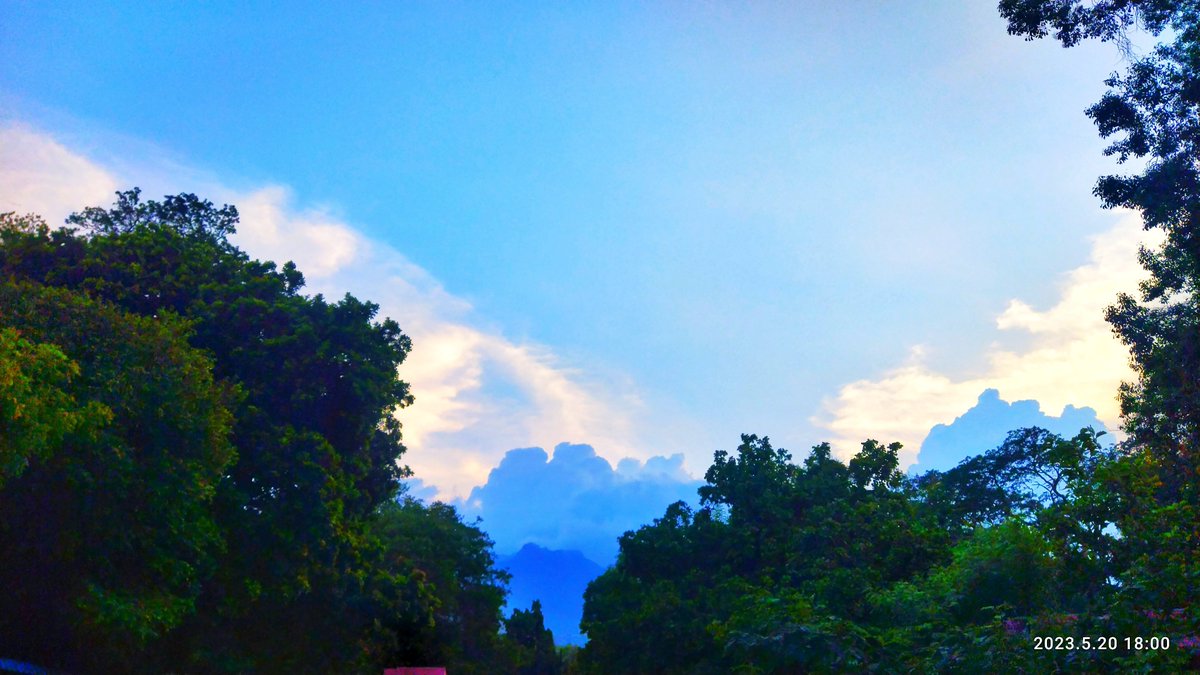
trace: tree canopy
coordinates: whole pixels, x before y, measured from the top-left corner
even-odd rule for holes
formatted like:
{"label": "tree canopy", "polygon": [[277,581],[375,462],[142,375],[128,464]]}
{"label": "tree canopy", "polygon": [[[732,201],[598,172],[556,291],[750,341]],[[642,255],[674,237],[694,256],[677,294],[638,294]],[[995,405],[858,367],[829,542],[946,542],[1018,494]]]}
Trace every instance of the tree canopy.
{"label": "tree canopy", "polygon": [[[1110,90],[1087,111],[1103,137],[1114,139],[1105,152],[1123,163],[1137,159],[1141,172],[1100,177],[1094,191],[1106,207],[1123,207],[1139,211],[1146,228],[1163,232],[1162,246],[1140,250],[1140,261],[1148,274],[1137,297],[1123,293],[1106,313],[1115,333],[1129,348],[1136,379],[1121,386],[1120,398],[1129,457],[1115,476],[1125,508],[1119,523],[1131,579],[1124,591],[1127,601],[1156,612],[1165,606],[1195,608],[1200,600],[1193,580],[1200,576],[1200,423],[1200,243],[1200,6],[1187,0],[1129,0],[1085,4],[1077,0],[1004,0],[999,7],[1012,33],[1034,39],[1053,34],[1067,48],[1088,37],[1126,45],[1127,68],[1106,80]],[[1135,29],[1161,38],[1145,56],[1132,53],[1127,35]],[[1200,617],[1191,615],[1191,628],[1200,630]]]}
{"label": "tree canopy", "polygon": [[764,438],[747,435],[735,453],[717,451],[697,511],[677,502],[652,524],[622,536],[617,563],[588,587],[582,627],[590,638],[579,659],[584,672],[732,673],[851,672],[1090,672],[1150,666],[1170,670],[1191,664],[1191,653],[1181,649],[1054,652],[1033,650],[1032,635],[1092,636],[1140,629],[1187,640],[1186,612],[1148,625],[1145,608],[1127,597],[1139,556],[1155,550],[1145,540],[1131,541],[1118,529],[1128,502],[1129,457],[1114,446],[1102,446],[1089,428],[1069,440],[1037,428],[1013,431],[1004,443],[945,472],[910,478],[896,470],[898,445],[867,441],[848,463],[833,458],[828,445],[817,445],[800,465]]}
{"label": "tree canopy", "polygon": [[[183,321],[142,318],[82,294],[25,282],[0,282],[0,335],[23,336],[9,343],[52,369],[37,391],[5,416],[25,438],[11,439],[26,449],[24,470],[11,476],[0,493],[0,575],[6,588],[0,618],[0,649],[12,654],[92,672],[105,670],[104,664],[142,652],[148,643],[178,627],[196,608],[201,583],[214,569],[225,545],[211,507],[218,485],[236,456],[229,439],[236,389],[212,379],[210,359],[187,343],[187,326]],[[31,435],[26,413],[66,422],[36,436],[37,444],[25,445]],[[36,375],[25,359],[14,362],[17,367]]]}
{"label": "tree canopy", "polygon": [[0,422],[0,559],[8,594],[0,648],[47,665],[96,672],[185,670],[199,672],[336,672],[389,663],[429,625],[445,647],[422,646],[425,654],[465,663],[489,658],[499,633],[504,576],[494,569],[490,541],[447,506],[397,505],[404,449],[394,411],[413,399],[396,370],[411,348],[396,322],[376,319],[378,307],[348,295],[335,302],[302,293],[304,278],[294,265],[253,260],[229,241],[237,226],[238,212],[187,194],[146,201],[136,189],[120,193],[112,208],[86,208],[56,230],[34,216],[0,216]]}

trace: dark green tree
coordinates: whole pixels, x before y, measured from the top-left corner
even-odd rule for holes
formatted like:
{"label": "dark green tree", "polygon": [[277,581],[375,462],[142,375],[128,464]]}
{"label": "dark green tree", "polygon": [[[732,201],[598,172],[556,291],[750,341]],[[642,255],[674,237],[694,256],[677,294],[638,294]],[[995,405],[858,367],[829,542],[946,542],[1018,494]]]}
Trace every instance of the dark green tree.
{"label": "dark green tree", "polygon": [[85,294],[147,318],[181,317],[190,324],[189,344],[211,355],[214,376],[242,393],[233,407],[232,439],[237,459],[217,482],[214,509],[226,548],[214,576],[205,581],[187,625],[169,635],[164,654],[174,668],[235,672],[332,671],[343,670],[364,627],[365,615],[346,609],[370,592],[364,587],[371,543],[368,528],[378,506],[394,498],[406,469],[398,462],[404,450],[393,410],[411,401],[407,386],[395,373],[411,347],[408,339],[392,320],[376,321],[377,306],[348,295],[336,303],[300,294],[304,279],[295,266],[253,260],[227,240],[236,228],[237,212],[185,194],[147,202],[134,190],[121,193],[112,209],[89,208],[69,219],[72,228],[51,230],[42,223],[20,223],[0,230],[0,277],[24,279]]}
{"label": "dark green tree", "polygon": [[[1161,231],[1165,239],[1160,247],[1140,250],[1140,260],[1150,277],[1141,283],[1139,298],[1123,293],[1106,314],[1117,335],[1129,347],[1136,380],[1122,384],[1120,396],[1129,457],[1121,463],[1119,484],[1130,490],[1122,499],[1129,507],[1116,523],[1122,534],[1121,606],[1132,618],[1127,628],[1132,630],[1140,612],[1163,613],[1185,608],[1190,634],[1200,633],[1199,603],[1200,551],[1200,332],[1200,116],[1200,5],[1191,0],[1113,0],[1091,3],[1078,0],[1003,0],[999,6],[1011,33],[1034,39],[1052,34],[1068,48],[1087,38],[1118,42],[1129,61],[1126,72],[1112,75],[1105,83],[1111,88],[1088,112],[1103,137],[1114,139],[1105,152],[1123,163],[1138,159],[1139,173],[1101,177],[1094,190],[1106,207],[1126,207],[1140,212],[1145,228]],[[1134,29],[1162,38],[1148,55],[1134,55],[1127,35]],[[1149,477],[1133,475],[1138,471],[1153,472]]]}
{"label": "dark green tree", "polygon": [[33,383],[32,397],[18,402],[26,408],[66,424],[30,439],[29,427],[8,427],[26,466],[0,488],[0,627],[0,653],[78,672],[129,672],[155,669],[143,660],[152,645],[194,616],[204,581],[212,576],[223,552],[224,540],[213,514],[213,496],[236,455],[229,441],[236,391],[212,378],[212,360],[188,344],[188,324],[172,317],[143,318],[78,293],[25,282],[0,282],[0,337],[20,333],[48,369],[25,369],[28,360],[6,361],[4,366],[47,379]]}
{"label": "dark green tree", "polygon": [[721,647],[708,631],[709,624],[743,589],[730,566],[727,553],[731,546],[730,525],[714,517],[710,507],[695,512],[682,501],[668,506],[663,517],[621,537],[618,563],[588,585],[581,625],[589,640],[579,657],[585,672],[725,673]]}
{"label": "dark green tree", "polygon": [[[464,523],[454,507],[438,501],[428,506],[408,497],[382,505],[372,527],[386,560],[385,568],[394,573],[416,579],[424,591],[418,598],[426,610],[417,615],[425,619],[416,625],[400,623],[394,626],[395,646],[386,658],[389,664],[444,664],[450,672],[465,674],[495,672],[496,665],[507,658],[499,640],[508,574],[496,568],[492,540],[476,525]],[[405,615],[393,613],[392,620],[406,620]]]}
{"label": "dark green tree", "polygon": [[817,445],[801,465],[794,465],[785,450],[773,448],[767,439],[746,434],[734,455],[719,450],[700,490],[702,505],[696,512],[681,503],[670,506],[662,519],[622,537],[617,564],[587,588],[582,626],[590,640],[581,653],[581,665],[593,672],[717,673],[736,672],[845,672],[864,670],[878,650],[861,624],[871,620],[871,593],[923,573],[948,558],[949,540],[930,511],[898,469],[898,445],[867,441],[848,465],[832,457],[828,444]]}
{"label": "dark green tree", "polygon": [[515,675],[558,675],[564,671],[563,660],[555,648],[552,632],[545,627],[540,601],[534,600],[529,610],[514,609],[509,617],[504,622],[504,640],[508,647],[513,664]]}
{"label": "dark green tree", "polygon": [[1052,34],[1069,48],[1087,37],[1127,44],[1129,31],[1136,29],[1169,37],[1146,55],[1131,59],[1125,74],[1115,74],[1105,82],[1111,88],[1088,112],[1104,138],[1116,137],[1105,152],[1123,163],[1131,159],[1144,160],[1140,174],[1102,176],[1094,191],[1106,207],[1125,207],[1141,212],[1146,229],[1161,230],[1166,240],[1158,250],[1142,249],[1140,258],[1150,276],[1141,286],[1140,300],[1123,293],[1106,314],[1117,335],[1129,346],[1138,380],[1121,386],[1121,399],[1126,428],[1134,443],[1155,452],[1163,461],[1165,489],[1179,491],[1186,487],[1180,482],[1200,469],[1200,385],[1200,299],[1196,294],[1200,274],[1200,7],[1188,0],[1129,0],[1089,3],[1078,0],[1003,0],[999,7],[1011,33],[1033,39]]}
{"label": "dark green tree", "polygon": [[715,451],[713,463],[705,474],[706,484],[698,489],[703,503],[726,515],[732,532],[745,537],[744,546],[734,547],[743,551],[738,563],[746,569],[755,569],[763,566],[764,556],[771,557],[777,564],[784,551],[774,546],[770,533],[777,530],[790,516],[790,496],[794,492],[796,467],[791,462],[791,456],[786,450],[773,448],[766,437],[742,434],[741,443],[733,456],[722,450]]}
{"label": "dark green tree", "polygon": [[916,482],[928,502],[935,507],[945,526],[956,532],[972,532],[976,526],[995,524],[1014,517],[1031,522],[1047,507],[1063,506],[1073,499],[1075,490],[1089,478],[1100,461],[1113,456],[1115,449],[1102,449],[1095,430],[1085,429],[1074,438],[1066,439],[1041,428],[1032,427],[1010,431],[1002,445],[966,459],[946,472],[931,471],[919,477]]}

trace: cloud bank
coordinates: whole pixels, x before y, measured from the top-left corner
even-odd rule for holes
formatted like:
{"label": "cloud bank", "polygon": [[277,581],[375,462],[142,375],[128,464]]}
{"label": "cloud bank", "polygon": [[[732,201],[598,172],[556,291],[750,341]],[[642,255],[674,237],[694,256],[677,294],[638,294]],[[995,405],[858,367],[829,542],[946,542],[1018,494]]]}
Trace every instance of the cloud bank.
{"label": "cloud bank", "polygon": [[213,201],[236,204],[242,217],[235,242],[254,257],[279,261],[293,260],[306,277],[309,292],[337,299],[347,292],[381,305],[380,315],[394,318],[412,339],[415,347],[400,373],[411,385],[417,403],[398,413],[410,451],[404,458],[427,488],[434,485],[440,498],[464,497],[473,486],[482,484],[508,448],[544,443],[548,439],[587,438],[617,456],[647,457],[633,421],[643,407],[637,391],[628,383],[590,380],[543,345],[514,341],[483,325],[468,301],[446,290],[437,279],[392,247],[367,237],[327,207],[297,207],[290,189],[275,184],[242,189],[226,186],[195,169],[148,155],[143,164],[126,155],[106,164],[85,155],[45,132],[21,123],[0,123],[0,210],[39,213],[53,225],[85,206],[111,204],[114,191],[134,186],[166,192],[191,191]]}
{"label": "cloud bank", "polygon": [[813,423],[832,432],[834,446],[844,456],[851,454],[864,438],[903,442],[902,467],[915,462],[918,445],[932,427],[952,419],[969,408],[979,391],[991,388],[1012,399],[1033,400],[1052,410],[1071,405],[1092,405],[1099,420],[1110,429],[1119,429],[1119,411],[1116,395],[1120,381],[1132,378],[1126,348],[1114,337],[1102,314],[1120,291],[1135,291],[1143,273],[1136,256],[1140,243],[1152,243],[1136,214],[1123,212],[1109,230],[1091,239],[1089,261],[1064,275],[1057,303],[1043,311],[1015,298],[996,319],[997,330],[1013,332],[1027,339],[1027,347],[1016,349],[993,344],[986,354],[987,367],[981,373],[966,375],[944,374],[926,364],[924,347],[914,347],[908,361],[876,378],[847,383],[825,405],[823,414],[812,419]]}
{"label": "cloud bank", "polygon": [[909,468],[909,473],[916,474],[931,470],[944,471],[953,467],[966,457],[980,454],[1001,444],[1011,430],[1036,426],[1066,437],[1072,437],[1088,425],[1098,431],[1106,431],[1106,427],[1097,417],[1095,410],[1067,405],[1059,416],[1051,416],[1042,412],[1037,401],[1026,400],[1009,403],[1003,400],[996,389],[988,389],[981,394],[974,406],[949,424],[939,424],[934,426],[921,444],[916,464]]}
{"label": "cloud bank", "polygon": [[588,558],[605,566],[615,560],[618,536],[658,518],[668,504],[681,500],[696,504],[699,481],[691,478],[683,468],[683,455],[653,457],[643,462],[630,458],[622,459],[615,468],[589,445],[558,444],[551,457],[540,446],[510,450],[498,466],[490,472],[486,483],[476,488],[459,507],[468,517],[481,516],[483,528],[491,535],[500,554],[513,553],[529,542],[550,549],[580,550]]}

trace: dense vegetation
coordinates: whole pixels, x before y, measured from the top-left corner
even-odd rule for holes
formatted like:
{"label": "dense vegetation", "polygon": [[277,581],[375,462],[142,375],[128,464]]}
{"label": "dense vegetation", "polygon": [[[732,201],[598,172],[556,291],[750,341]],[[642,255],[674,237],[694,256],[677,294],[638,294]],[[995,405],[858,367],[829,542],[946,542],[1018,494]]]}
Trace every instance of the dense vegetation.
{"label": "dense vegetation", "polygon": [[[507,575],[497,569],[489,538],[449,506],[404,498],[404,445],[393,412],[414,400],[396,370],[411,350],[408,338],[370,302],[305,295],[303,275],[293,266],[253,260],[230,242],[238,212],[185,194],[144,202],[137,190],[120,193],[113,208],[87,208],[54,230],[35,216],[0,215],[0,589],[0,655],[79,673],[379,672],[386,664],[445,664],[452,673],[663,673],[1175,671],[1200,667],[1200,342],[1200,156],[1200,7],[1189,0],[1002,0],[1000,10],[1012,33],[1032,39],[1053,35],[1067,47],[1089,38],[1121,42],[1134,26],[1171,39],[1107,82],[1112,90],[1088,111],[1118,160],[1143,160],[1139,175],[1102,177],[1095,190],[1106,206],[1136,208],[1167,243],[1141,256],[1149,277],[1138,298],[1121,296],[1107,314],[1117,336],[1129,346],[1137,378],[1119,391],[1129,441],[1114,447],[1088,428],[1068,439],[1037,429],[1014,430],[1004,443],[947,471],[908,477],[898,467],[898,446],[869,441],[846,463],[821,444],[798,462],[764,438],[746,434],[734,453],[716,452],[696,509],[673,503],[656,522],[621,537],[618,562],[588,587],[583,625],[590,642],[579,654],[557,652],[538,604],[502,617]],[[1061,648],[1034,649],[1047,636],[1074,640]]]}
{"label": "dense vegetation", "polygon": [[[500,634],[506,575],[494,568],[491,543],[477,527],[462,522],[452,507],[400,499],[403,445],[393,411],[412,399],[396,371],[411,346],[394,321],[375,321],[376,307],[348,295],[338,302],[302,295],[303,277],[294,266],[253,261],[228,241],[237,221],[236,210],[184,195],[143,202],[137,190],[121,193],[112,209],[90,208],[72,217],[66,229],[52,229],[36,217],[0,216],[0,544],[0,654],[77,672],[354,672],[399,663],[447,663],[458,672],[487,672],[498,663],[517,668],[534,657],[530,649]],[[523,627],[537,617],[521,615],[514,618]]]}
{"label": "dense vegetation", "polygon": [[869,440],[848,464],[831,457],[828,445],[818,446],[798,465],[764,439],[746,435],[734,455],[718,454],[701,490],[702,505],[694,512],[681,502],[668,508],[662,519],[622,537],[619,562],[588,588],[583,626],[590,639],[581,656],[589,672],[693,673],[764,672],[1028,672],[1117,670],[1149,663],[1178,670],[1192,662],[1190,650],[1112,650],[1035,651],[1033,636],[1169,636],[1177,646],[1195,633],[1188,584],[1176,577],[1172,595],[1149,591],[1139,565],[1162,554],[1157,537],[1145,529],[1163,517],[1142,456],[1102,446],[1089,429],[1068,440],[1038,429],[1015,430],[1005,443],[946,472],[930,472],[913,481],[897,470],[897,445],[886,447]]}

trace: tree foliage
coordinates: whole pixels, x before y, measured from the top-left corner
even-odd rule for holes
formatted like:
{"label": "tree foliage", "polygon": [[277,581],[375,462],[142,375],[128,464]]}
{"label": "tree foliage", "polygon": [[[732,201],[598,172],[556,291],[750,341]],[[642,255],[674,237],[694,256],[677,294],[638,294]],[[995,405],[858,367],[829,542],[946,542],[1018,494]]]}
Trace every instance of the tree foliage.
{"label": "tree foliage", "polygon": [[[588,587],[582,627],[590,638],[579,659],[585,672],[726,673],[863,672],[1092,672],[1151,667],[1170,671],[1187,665],[1194,656],[1184,649],[1164,650],[1033,650],[1033,637],[1147,634],[1146,604],[1130,603],[1129,592],[1150,573],[1137,566],[1161,563],[1138,530],[1120,530],[1133,497],[1144,474],[1129,464],[1139,458],[1101,445],[1090,428],[1068,440],[1037,428],[1012,431],[1004,443],[947,471],[909,479],[897,470],[899,445],[867,441],[848,463],[834,458],[828,445],[819,445],[798,465],[766,439],[747,435],[734,453],[717,452],[697,511],[680,502],[669,507],[662,518],[622,537],[617,563]],[[1190,635],[1185,609],[1155,622],[1156,634],[1186,641]],[[1156,597],[1157,607],[1175,607],[1186,594],[1186,580],[1177,577],[1164,584],[1181,594]],[[1173,556],[1185,556],[1187,521],[1179,521]]]}
{"label": "tree foliage", "polygon": [[174,318],[143,318],[75,292],[24,282],[0,282],[0,324],[5,334],[29,336],[24,348],[55,369],[22,404],[66,423],[53,432],[15,438],[28,466],[0,489],[0,578],[6,591],[0,611],[0,647],[5,653],[90,672],[117,670],[112,664],[144,652],[150,643],[180,626],[196,609],[203,581],[214,571],[225,544],[211,507],[219,483],[236,456],[229,440],[236,389],[213,379],[211,359],[187,344],[188,325]]}
{"label": "tree foliage", "polygon": [[[504,642],[508,650],[508,655],[511,672],[517,675],[558,675],[564,671],[565,665],[562,657],[555,648],[552,632],[544,626],[544,618],[540,602],[534,599],[529,610],[514,609],[511,614],[504,622]],[[499,669],[500,663],[492,663],[493,671]]]}
{"label": "tree foliage", "polygon": [[864,667],[868,655],[857,622],[869,617],[871,590],[915,576],[947,556],[945,537],[897,468],[899,445],[868,441],[848,464],[833,458],[828,445],[816,446],[801,466],[792,463],[788,452],[772,447],[768,439],[746,434],[735,453],[719,451],[700,491],[702,507],[694,512],[682,502],[671,506],[660,520],[622,537],[617,564],[588,587],[582,627],[590,636],[581,661],[599,673],[612,668],[640,672],[717,673],[759,668],[764,672],[789,672],[794,669],[853,670]]}
{"label": "tree foliage", "polygon": [[50,454],[60,451],[63,441],[72,433],[104,424],[110,411],[97,403],[81,406],[67,389],[73,379],[79,377],[79,366],[52,344],[31,343],[13,328],[0,328],[0,490],[9,479],[19,477],[31,463],[46,459]]}
{"label": "tree foliage", "polygon": [[417,642],[428,658],[479,666],[497,649],[504,576],[494,568],[490,541],[444,505],[395,504],[406,469],[400,462],[404,449],[394,411],[413,399],[395,371],[411,347],[393,320],[376,320],[377,306],[347,295],[337,302],[301,294],[304,278],[294,265],[255,261],[231,243],[238,212],[187,194],[146,201],[136,189],[120,193],[111,208],[88,208],[70,218],[68,228],[52,229],[37,217],[0,216],[0,336],[0,433],[4,483],[0,484],[0,573],[11,592],[0,638],[5,654],[89,672],[183,669],[189,672],[342,672],[380,667]]}
{"label": "tree foliage", "polygon": [[[1004,0],[999,6],[1011,33],[1034,39],[1052,34],[1069,48],[1087,37],[1119,43],[1128,58],[1127,68],[1106,80],[1110,90],[1087,111],[1103,137],[1114,139],[1105,152],[1122,163],[1137,159],[1141,172],[1101,177],[1094,190],[1105,206],[1138,210],[1146,227],[1163,233],[1162,246],[1140,250],[1140,261],[1150,276],[1141,284],[1139,298],[1123,293],[1106,314],[1115,332],[1129,348],[1136,379],[1123,384],[1119,393],[1127,435],[1126,458],[1106,468],[1113,500],[1122,503],[1115,525],[1123,536],[1112,556],[1125,581],[1114,616],[1125,617],[1128,626],[1145,624],[1145,612],[1160,614],[1167,608],[1180,609],[1194,636],[1200,629],[1198,584],[1200,575],[1200,435],[1200,181],[1200,6],[1189,0],[1130,0],[1084,3],[1079,0]],[[1133,29],[1161,38],[1147,55],[1134,55],[1127,37]]]}
{"label": "tree foliage", "polygon": [[[508,574],[496,568],[491,539],[477,526],[464,523],[453,506],[438,501],[428,506],[408,497],[382,506],[371,526],[385,556],[384,569],[412,577],[421,591],[413,598],[421,607],[415,625],[399,625],[391,631],[395,641],[386,657],[388,663],[443,664],[453,673],[493,673],[492,666],[510,659],[499,639]],[[392,611],[391,620],[402,620],[411,615]]]}
{"label": "tree foliage", "polygon": [[1126,428],[1135,443],[1156,452],[1164,462],[1167,489],[1183,489],[1179,477],[1194,474],[1200,463],[1194,448],[1200,445],[1200,299],[1196,295],[1200,271],[1200,7],[1185,0],[1128,0],[1087,4],[1078,0],[1004,0],[999,6],[1011,33],[1034,39],[1052,34],[1069,48],[1087,37],[1120,42],[1133,29],[1170,37],[1144,56],[1132,58],[1124,74],[1114,74],[1105,82],[1111,89],[1087,111],[1103,137],[1115,139],[1104,152],[1123,163],[1132,159],[1143,160],[1141,173],[1100,177],[1094,191],[1106,207],[1126,207],[1140,212],[1146,228],[1161,230],[1166,238],[1160,249],[1142,249],[1140,259],[1150,276],[1141,286],[1140,299],[1123,293],[1106,314],[1117,335],[1129,346],[1138,380],[1122,386],[1121,399]]}

